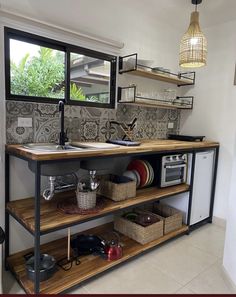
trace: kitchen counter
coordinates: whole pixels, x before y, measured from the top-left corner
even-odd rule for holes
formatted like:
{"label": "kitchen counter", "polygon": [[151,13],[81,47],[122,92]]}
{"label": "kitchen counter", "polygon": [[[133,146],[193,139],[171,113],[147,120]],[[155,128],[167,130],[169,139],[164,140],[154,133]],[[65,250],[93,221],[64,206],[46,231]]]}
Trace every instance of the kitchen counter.
{"label": "kitchen counter", "polygon": [[142,154],[160,152],[174,152],[184,150],[201,150],[201,149],[218,147],[220,143],[211,141],[195,142],[189,142],[173,140],[148,140],[146,141],[142,141],[141,145],[133,147],[121,146],[116,148],[108,149],[86,149],[79,151],[67,151],[51,152],[39,151],[27,149],[19,145],[6,145],[6,152],[12,155],[15,155],[21,158],[29,160],[44,161],[70,159],[82,158],[97,157],[110,156],[117,155],[138,154]]}

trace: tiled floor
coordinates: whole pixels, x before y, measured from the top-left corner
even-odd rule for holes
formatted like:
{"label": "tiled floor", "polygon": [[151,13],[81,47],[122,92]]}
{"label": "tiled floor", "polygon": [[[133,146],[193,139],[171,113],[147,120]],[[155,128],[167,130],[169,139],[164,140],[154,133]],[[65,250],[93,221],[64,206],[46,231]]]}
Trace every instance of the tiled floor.
{"label": "tiled floor", "polygon": [[[215,225],[206,225],[186,236],[183,236],[149,252],[129,262],[86,283],[76,290],[69,292],[72,294],[101,293],[174,293],[179,294],[210,293],[219,294],[236,293],[230,283],[222,268],[222,262],[224,242],[224,229]],[[5,293],[24,293],[18,285],[8,272],[4,277]]]}

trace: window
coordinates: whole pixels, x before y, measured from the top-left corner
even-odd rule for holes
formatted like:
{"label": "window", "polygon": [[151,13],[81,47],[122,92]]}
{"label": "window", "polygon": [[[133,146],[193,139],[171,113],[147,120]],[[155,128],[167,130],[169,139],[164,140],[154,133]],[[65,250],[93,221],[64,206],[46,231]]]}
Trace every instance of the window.
{"label": "window", "polygon": [[35,35],[9,28],[5,28],[5,54],[6,76],[6,100],[13,100],[30,101],[56,103],[60,100],[64,100],[67,104],[114,108],[115,104],[116,74],[116,57],[114,56],[67,44]]}
{"label": "window", "polygon": [[70,100],[74,101],[75,100],[91,102],[109,103],[110,97],[110,74],[111,70],[110,63],[104,60],[75,53],[70,53]]}

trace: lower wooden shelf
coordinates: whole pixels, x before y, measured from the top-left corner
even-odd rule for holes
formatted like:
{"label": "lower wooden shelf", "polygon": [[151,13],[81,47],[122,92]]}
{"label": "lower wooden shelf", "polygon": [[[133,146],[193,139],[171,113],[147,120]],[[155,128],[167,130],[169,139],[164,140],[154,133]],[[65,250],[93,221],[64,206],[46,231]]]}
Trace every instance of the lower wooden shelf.
{"label": "lower wooden shelf", "polygon": [[[147,244],[142,245],[131,239],[121,234],[121,242],[123,245],[123,257],[118,260],[110,262],[105,260],[98,256],[92,255],[84,256],[80,257],[81,264],[75,265],[68,271],[64,271],[63,269],[59,268],[53,276],[48,280],[40,283],[40,293],[45,294],[56,294],[61,293],[104,271],[121,263],[124,262],[133,257],[140,254],[145,251],[161,244],[179,235],[186,233],[189,229],[185,224],[179,229],[167,234],[162,237]],[[15,275],[21,285],[28,294],[34,294],[34,283],[27,278],[25,268],[25,261],[23,256],[33,249],[29,249],[10,256],[7,260],[10,269]],[[67,252],[67,238],[63,238],[46,244],[41,246],[41,253],[47,253],[53,256],[58,260],[66,256]],[[112,229],[114,224],[107,224],[82,232],[89,234],[103,234]]]}
{"label": "lower wooden shelf", "polygon": [[[184,184],[168,187],[162,189],[155,187],[146,188],[138,190],[136,197],[128,199],[123,201],[115,202],[109,199],[104,199],[104,208],[97,213],[93,214],[80,215],[76,214],[71,215],[65,214],[57,208],[57,203],[62,200],[75,196],[74,191],[61,193],[51,201],[45,201],[42,197],[41,202],[40,229],[42,234],[50,232],[56,229],[60,229],[87,221],[94,219],[100,216],[104,216],[129,207],[135,207],[141,204],[154,202],[163,198],[182,193],[189,191],[189,185]],[[33,234],[35,231],[35,227],[34,198],[27,198],[9,202],[7,205],[7,211],[21,223],[28,230]]]}

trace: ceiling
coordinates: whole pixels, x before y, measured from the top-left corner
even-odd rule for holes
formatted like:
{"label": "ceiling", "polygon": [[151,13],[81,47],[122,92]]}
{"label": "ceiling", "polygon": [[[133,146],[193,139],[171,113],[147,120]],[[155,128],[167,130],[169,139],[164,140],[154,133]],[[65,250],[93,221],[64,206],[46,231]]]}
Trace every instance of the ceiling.
{"label": "ceiling", "polygon": [[[120,23],[124,16],[128,22],[130,14],[136,14],[145,19],[150,18],[153,20],[158,20],[164,23],[168,23],[175,28],[181,31],[185,30],[189,22],[189,17],[190,13],[194,8],[190,0],[39,0],[0,0],[1,9],[6,10],[20,14],[72,30],[78,30],[81,32],[91,32],[103,35],[102,33],[107,26],[119,26]],[[236,0],[205,0],[199,5],[200,17],[200,22],[202,27],[208,27],[236,19],[235,10],[236,12]]]}

